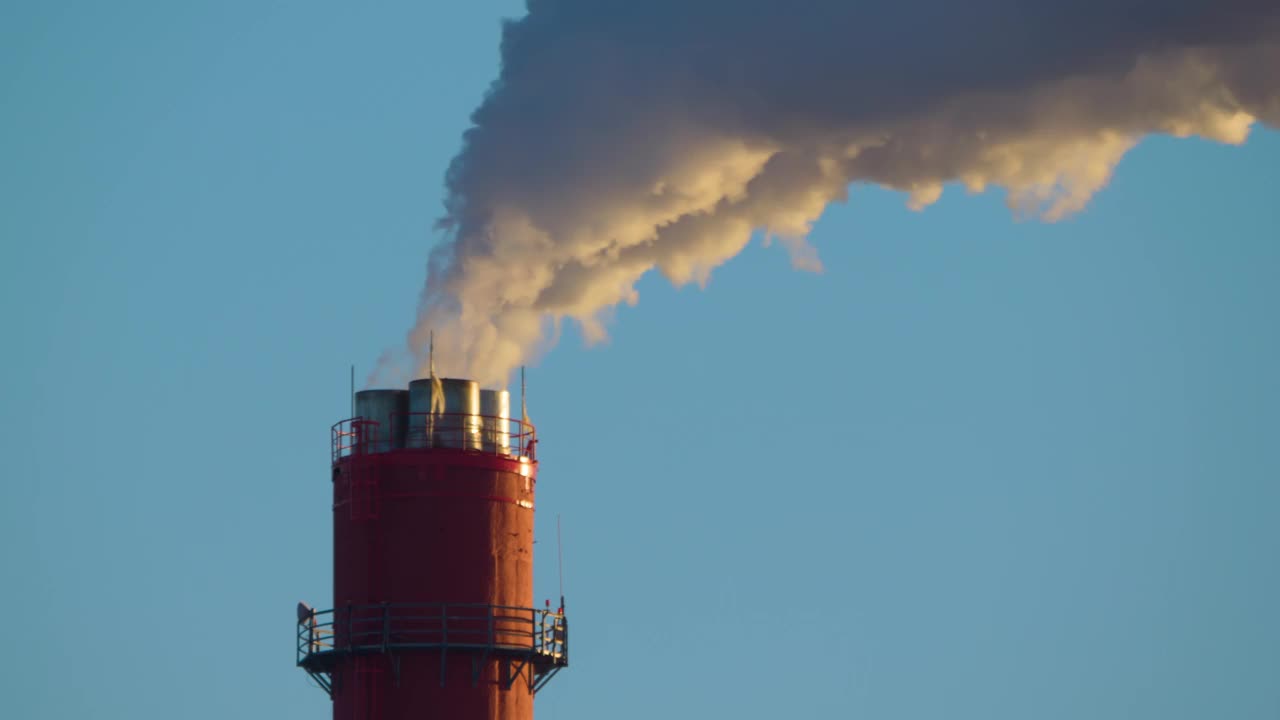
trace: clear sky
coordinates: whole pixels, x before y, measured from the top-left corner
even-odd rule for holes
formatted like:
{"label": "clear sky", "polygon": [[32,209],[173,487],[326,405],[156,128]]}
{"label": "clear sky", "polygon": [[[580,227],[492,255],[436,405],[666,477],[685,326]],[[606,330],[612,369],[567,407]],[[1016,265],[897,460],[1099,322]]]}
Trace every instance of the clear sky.
{"label": "clear sky", "polygon": [[[530,411],[541,432],[537,596],[555,596],[554,516],[562,513],[573,662],[538,698],[539,719],[858,717],[879,720],[1275,719],[1280,716],[1280,322],[1280,211],[1275,203],[1280,134],[1260,130],[1243,148],[1172,139],[1147,140],[1122,162],[1112,183],[1082,214],[1056,225],[1013,220],[999,195],[949,194],[923,214],[905,209],[902,196],[864,187],[824,216],[810,238],[826,262],[824,275],[792,272],[783,249],[756,244],[716,273],[705,291],[646,277],[638,306],[619,311],[608,344],[585,350],[573,331],[530,372]],[[498,18],[521,13],[519,3],[127,2],[7,3],[0,7],[0,270],[4,345],[0,445],[8,464],[0,510],[0,607],[7,649],[0,657],[0,716],[11,718],[325,718],[329,702],[293,664],[294,603],[328,607],[330,576],[328,426],[348,414],[347,364],[362,372],[412,324],[446,165],[497,64]]]}

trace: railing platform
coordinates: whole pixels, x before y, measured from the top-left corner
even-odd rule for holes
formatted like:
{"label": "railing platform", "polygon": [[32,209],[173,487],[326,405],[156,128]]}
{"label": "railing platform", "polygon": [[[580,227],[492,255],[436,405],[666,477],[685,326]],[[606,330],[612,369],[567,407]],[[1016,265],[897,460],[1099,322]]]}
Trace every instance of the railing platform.
{"label": "railing platform", "polygon": [[480,667],[490,658],[506,658],[504,684],[508,689],[522,675],[535,693],[561,669],[568,666],[568,625],[563,611],[499,605],[438,603],[385,603],[315,611],[297,622],[297,665],[305,669],[328,692],[332,694],[331,672],[346,657],[379,654],[438,652],[441,657],[441,685],[445,680],[448,655],[456,653],[473,656],[472,682],[476,682]]}
{"label": "railing platform", "polygon": [[407,450],[456,449],[509,457],[534,459],[537,444],[536,431],[532,424],[506,417],[466,413],[393,413],[381,423],[371,418],[356,416],[335,423],[331,429],[331,458],[334,463],[346,457]]}

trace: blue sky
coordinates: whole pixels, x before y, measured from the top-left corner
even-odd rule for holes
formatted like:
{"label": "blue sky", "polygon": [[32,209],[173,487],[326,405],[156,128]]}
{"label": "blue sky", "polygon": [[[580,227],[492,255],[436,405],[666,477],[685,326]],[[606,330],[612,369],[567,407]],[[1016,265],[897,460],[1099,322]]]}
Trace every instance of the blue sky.
{"label": "blue sky", "polygon": [[[783,249],[756,244],[716,273],[705,291],[645,278],[639,305],[619,310],[608,344],[585,350],[573,331],[530,372],[530,411],[542,435],[537,594],[555,595],[554,516],[562,514],[574,664],[538,698],[539,718],[731,717],[1272,719],[1280,715],[1280,523],[1280,387],[1275,183],[1280,134],[1261,130],[1242,148],[1158,137],[1140,144],[1083,214],[1054,225],[1012,219],[999,196],[950,192],[925,213],[911,213],[897,194],[858,187],[813,230],[826,273],[793,273]],[[14,718],[327,717],[328,702],[293,665],[293,603],[327,606],[330,578],[328,426],[348,413],[347,364],[366,370],[412,323],[447,162],[496,68],[499,18],[522,12],[515,1],[448,7],[404,2],[357,10],[340,3],[125,3],[11,4],[0,10],[0,293],[5,311],[0,445],[10,465],[0,525],[8,651],[0,662],[0,714]]]}

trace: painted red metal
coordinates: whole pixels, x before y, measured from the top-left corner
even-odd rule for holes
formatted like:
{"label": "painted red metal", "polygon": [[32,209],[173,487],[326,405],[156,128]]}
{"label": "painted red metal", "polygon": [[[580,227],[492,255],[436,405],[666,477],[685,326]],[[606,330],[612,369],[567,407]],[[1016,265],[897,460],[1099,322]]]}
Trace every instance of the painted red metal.
{"label": "painted red metal", "polygon": [[[360,621],[359,610],[344,616],[344,608],[389,604],[446,603],[533,608],[532,568],[536,463],[513,456],[455,448],[405,448],[370,454],[362,453],[358,430],[354,441],[344,439],[333,464],[334,610],[334,649],[341,651],[348,635],[343,622]],[[338,654],[331,671],[334,720],[389,720],[432,718],[456,720],[532,720],[533,693],[529,682],[508,680],[520,667],[501,653],[403,650],[376,654]],[[476,610],[476,623],[505,623],[488,619],[489,610]]]}

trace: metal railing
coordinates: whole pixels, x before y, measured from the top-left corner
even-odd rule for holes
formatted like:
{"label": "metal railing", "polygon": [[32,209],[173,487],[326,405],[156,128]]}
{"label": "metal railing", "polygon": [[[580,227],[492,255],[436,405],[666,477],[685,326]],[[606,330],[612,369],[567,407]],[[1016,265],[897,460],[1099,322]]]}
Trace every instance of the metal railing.
{"label": "metal railing", "polygon": [[308,666],[339,655],[411,650],[470,650],[523,656],[536,664],[560,667],[568,664],[568,645],[567,622],[562,611],[499,605],[431,603],[423,604],[386,603],[317,611],[297,621],[297,665]]}
{"label": "metal railing", "polygon": [[449,448],[484,452],[516,458],[525,457],[533,459],[537,442],[534,426],[520,420],[504,417],[464,413],[399,413],[391,416],[385,424],[361,416],[345,419],[333,425],[331,431],[332,462],[353,455],[378,453],[401,449]]}
{"label": "metal railing", "polygon": [[331,429],[331,444],[333,460],[353,454],[364,454],[370,451],[378,443],[378,422],[365,420],[361,416],[337,422]]}

